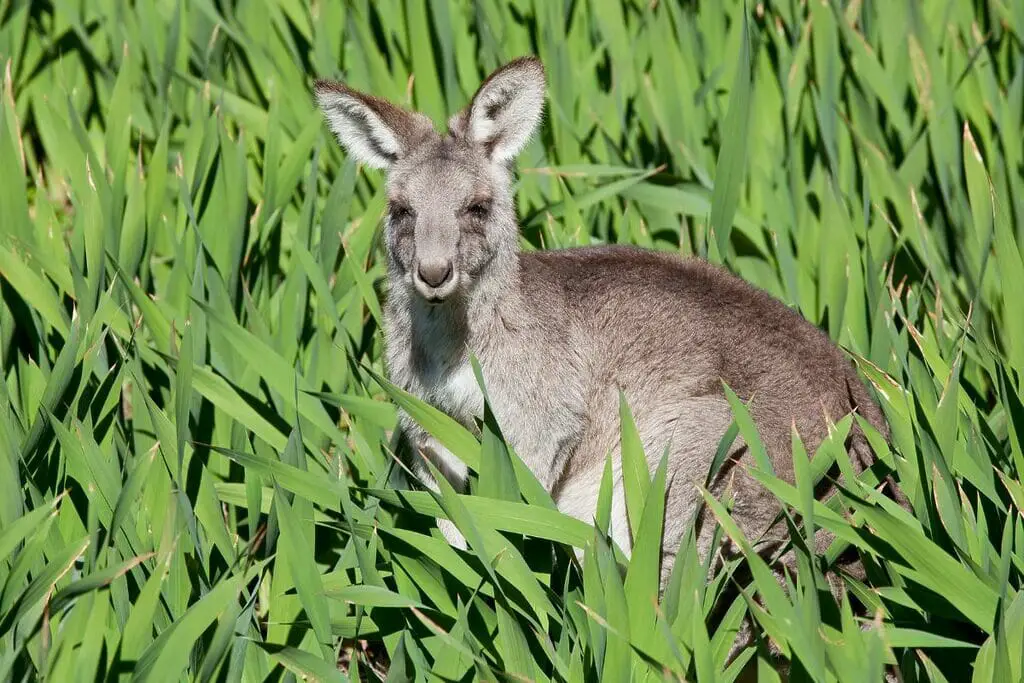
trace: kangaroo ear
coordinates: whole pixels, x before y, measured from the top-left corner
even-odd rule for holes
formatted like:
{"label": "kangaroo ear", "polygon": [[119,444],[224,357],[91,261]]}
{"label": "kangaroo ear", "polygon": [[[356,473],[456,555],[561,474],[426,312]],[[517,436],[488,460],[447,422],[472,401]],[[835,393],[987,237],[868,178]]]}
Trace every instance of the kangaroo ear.
{"label": "kangaroo ear", "polygon": [[509,162],[521,152],[539,124],[543,110],[545,87],[545,74],[541,62],[533,57],[523,57],[509,63],[492,73],[479,88],[468,107],[449,120],[450,133],[482,146],[491,159],[498,162]]}
{"label": "kangaroo ear", "polygon": [[326,80],[317,80],[315,84],[316,98],[329,126],[343,148],[355,158],[373,168],[388,168],[397,160],[405,155],[434,128],[429,118],[419,113],[410,112],[387,101],[354,90],[340,83]]}

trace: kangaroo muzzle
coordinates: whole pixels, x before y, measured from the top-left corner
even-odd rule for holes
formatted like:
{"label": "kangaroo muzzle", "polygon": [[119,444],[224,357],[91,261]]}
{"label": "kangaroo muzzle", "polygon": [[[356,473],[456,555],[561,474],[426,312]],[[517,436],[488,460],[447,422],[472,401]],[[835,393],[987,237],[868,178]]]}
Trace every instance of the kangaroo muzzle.
{"label": "kangaroo muzzle", "polygon": [[434,258],[429,260],[423,259],[417,259],[412,272],[413,285],[419,294],[430,303],[441,303],[455,291],[458,283],[458,274],[452,259]]}

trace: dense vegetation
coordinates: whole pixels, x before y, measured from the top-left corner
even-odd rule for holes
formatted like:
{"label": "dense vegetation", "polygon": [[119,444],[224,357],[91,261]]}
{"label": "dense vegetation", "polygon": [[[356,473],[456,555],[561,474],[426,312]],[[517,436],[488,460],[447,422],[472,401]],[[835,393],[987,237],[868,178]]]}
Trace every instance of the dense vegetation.
{"label": "dense vegetation", "polygon": [[[1013,0],[808,0],[693,2],[634,0],[379,0],[0,0],[0,354],[0,680],[286,680],[291,676],[404,680],[733,680],[745,663],[771,681],[770,639],[801,681],[878,681],[887,663],[911,681],[1020,681],[1024,646],[1024,486],[1024,259],[1024,3]],[[487,71],[525,52],[538,54],[547,66],[551,93],[543,133],[521,158],[519,187],[524,249],[623,241],[717,260],[792,305],[846,348],[878,395],[892,426],[892,442],[873,445],[914,505],[912,516],[874,493],[872,472],[827,504],[811,502],[812,483],[838,459],[848,419],[816,454],[793,443],[797,487],[757,474],[786,505],[801,568],[784,593],[754,556],[743,572],[732,562],[711,583],[686,543],[665,597],[655,606],[663,472],[634,488],[637,552],[621,573],[601,528],[561,517],[488,420],[477,437],[387,385],[380,360],[382,267],[376,235],[384,203],[381,175],[347,162],[313,107],[311,78],[326,75],[421,109],[440,123],[465,103]],[[479,473],[470,496],[412,491],[393,456],[396,406],[404,406]],[[850,579],[839,604],[829,594],[822,570],[851,544],[870,567],[867,584]],[[724,658],[745,614],[755,621],[759,641],[726,670]],[[467,553],[450,549],[432,523],[439,513],[451,517],[471,541]],[[822,557],[805,549],[811,526],[832,529],[840,540]],[[641,458],[627,409],[622,411],[624,458]],[[710,501],[723,533],[735,536],[726,501]],[[755,440],[742,405],[736,404],[737,432]]]}

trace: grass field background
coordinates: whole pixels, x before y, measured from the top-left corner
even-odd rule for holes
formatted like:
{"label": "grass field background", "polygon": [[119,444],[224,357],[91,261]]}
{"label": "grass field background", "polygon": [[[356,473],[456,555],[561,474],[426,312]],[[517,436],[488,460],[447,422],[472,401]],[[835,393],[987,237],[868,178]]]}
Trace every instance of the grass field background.
{"label": "grass field background", "polygon": [[[465,3],[419,0],[0,0],[0,355],[0,680],[377,680],[661,680],[730,681],[746,663],[773,681],[768,639],[792,662],[794,681],[879,681],[884,665],[898,665],[907,681],[1017,681],[1024,675],[1024,486],[1024,259],[1024,3],[1007,0],[852,0],[673,2],[662,0],[479,0]],[[622,241],[716,260],[792,305],[846,348],[874,387],[892,426],[891,444],[872,442],[914,505],[912,515],[874,494],[872,472],[828,504],[812,503],[811,485],[834,461],[849,466],[839,445],[850,420],[815,454],[794,443],[795,487],[757,473],[788,510],[801,570],[784,593],[755,557],[744,574],[732,563],[710,583],[688,542],[660,606],[655,603],[664,470],[630,490],[638,546],[627,569],[606,541],[607,509],[592,526],[560,516],[489,420],[476,437],[386,384],[380,358],[383,265],[376,236],[383,207],[382,176],[346,161],[314,108],[310,82],[323,75],[418,108],[440,123],[463,105],[489,70],[526,52],[543,58],[551,85],[545,126],[520,160],[519,204],[525,249]],[[403,406],[477,471],[471,495],[412,493],[392,456],[397,406]],[[853,544],[870,568],[867,584],[848,579],[843,602],[832,599],[822,572],[841,547]],[[749,612],[759,640],[728,670],[722,665],[740,622]],[[431,519],[451,517],[471,542],[465,553],[446,545]],[[805,551],[812,526],[832,529],[840,540],[822,557]],[[622,411],[624,458],[641,458],[627,409]],[[735,536],[726,501],[710,503],[724,533]],[[756,444],[741,404],[735,430]]]}

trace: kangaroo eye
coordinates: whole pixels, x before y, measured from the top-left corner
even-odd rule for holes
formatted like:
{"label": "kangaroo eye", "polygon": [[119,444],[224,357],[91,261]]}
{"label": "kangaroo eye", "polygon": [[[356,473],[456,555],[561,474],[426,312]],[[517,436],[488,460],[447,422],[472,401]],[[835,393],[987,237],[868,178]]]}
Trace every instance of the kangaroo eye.
{"label": "kangaroo eye", "polygon": [[472,218],[483,220],[487,218],[490,212],[490,205],[486,202],[475,202],[468,207],[468,212]]}
{"label": "kangaroo eye", "polygon": [[407,206],[396,204],[391,204],[389,211],[391,220],[397,222],[404,220],[412,216],[412,210]]}

